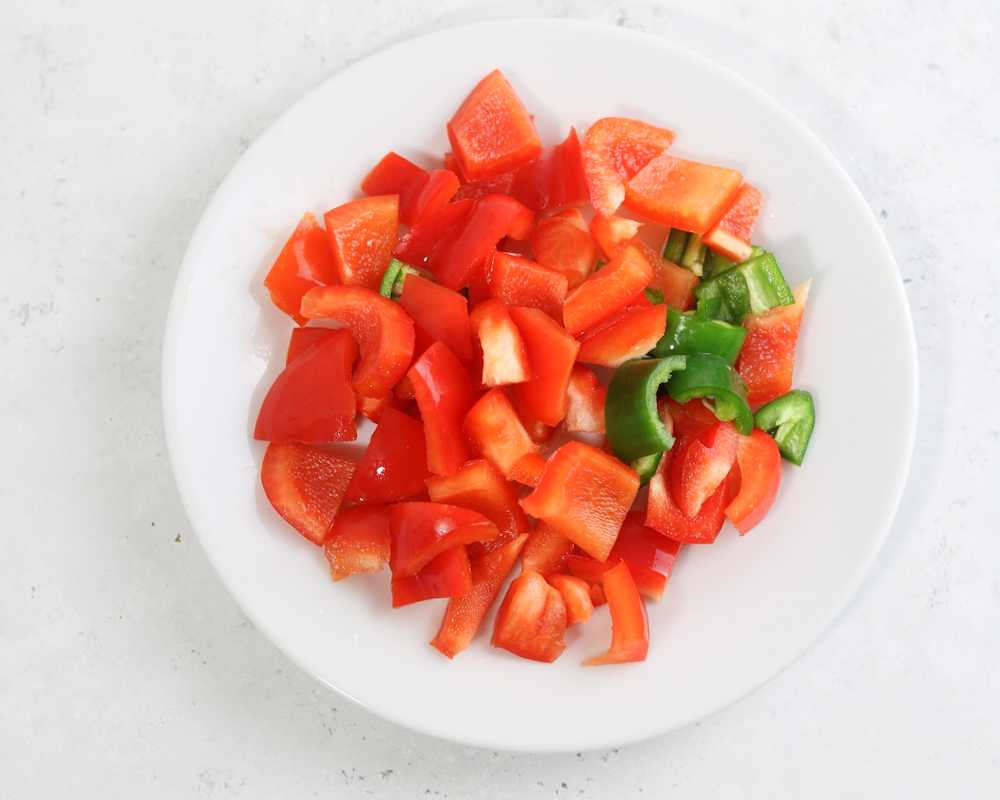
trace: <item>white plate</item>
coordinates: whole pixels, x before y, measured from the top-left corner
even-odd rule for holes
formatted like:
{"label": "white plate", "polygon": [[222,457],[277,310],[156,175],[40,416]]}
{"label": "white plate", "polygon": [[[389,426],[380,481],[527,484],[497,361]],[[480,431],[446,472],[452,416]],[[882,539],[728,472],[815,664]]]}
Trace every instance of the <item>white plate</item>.
{"label": "white plate", "polygon": [[[568,751],[622,744],[672,730],[724,707],[775,675],[810,644],[853,595],[888,532],[907,475],[916,421],[916,354],[908,308],[892,255],[862,196],[822,144],[774,101],[726,69],[656,38],[593,24],[534,20],[486,24],[445,31],[398,44],[335,75],[291,108],[249,148],[218,191],[197,228],[178,278],[164,342],[164,411],[171,461],[192,524],[220,576],[257,627],[306,671],[377,714],[416,730],[465,743],[502,749]],[[767,201],[757,240],[775,251],[791,282],[814,279],[799,350],[796,385],[814,391],[819,423],[803,468],[785,467],[780,495],[768,519],[744,539],[728,528],[713,547],[690,547],[683,553],[662,603],[650,605],[651,650],[644,664],[583,669],[581,660],[606,648],[610,633],[606,609],[601,609],[553,666],[527,662],[488,647],[488,632],[451,663],[428,645],[443,611],[443,600],[391,611],[386,574],[331,584],[322,555],[274,514],[259,488],[258,472],[263,446],[250,436],[260,399],[282,362],[291,323],[268,303],[260,281],[303,210],[320,213],[354,195],[366,170],[391,147],[429,162],[447,149],[445,122],[472,86],[494,66],[503,69],[535,116],[540,132],[549,143],[603,115],[631,115],[673,128],[679,155],[735,166],[762,190]]]}

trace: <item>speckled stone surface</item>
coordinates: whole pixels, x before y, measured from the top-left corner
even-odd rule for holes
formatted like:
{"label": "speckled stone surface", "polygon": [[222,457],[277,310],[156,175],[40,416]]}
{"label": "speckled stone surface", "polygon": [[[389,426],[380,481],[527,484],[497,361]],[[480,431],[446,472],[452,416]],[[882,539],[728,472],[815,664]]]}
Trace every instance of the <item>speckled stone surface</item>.
{"label": "speckled stone surface", "polygon": [[[0,797],[215,797],[554,798],[997,797],[1000,793],[1000,324],[997,250],[1000,225],[1000,105],[998,99],[1000,8],[994,0],[940,4],[895,1],[803,2],[784,6],[715,0],[669,5],[603,2],[366,2],[346,8],[334,2],[20,3],[5,7],[0,32],[0,413],[5,428],[0,473]],[[795,112],[830,146],[868,198],[894,248],[912,306],[920,354],[920,424],[912,476],[892,535],[861,591],[832,629],[798,662],[750,698],[689,729],[630,748],[555,757],[512,755],[458,747],[398,729],[345,702],[294,667],[250,626],[225,592],[190,534],[166,461],[159,412],[159,347],[170,289],[187,239],[215,187],[254,137],[290,103],[342,66],[402,37],[471,20],[536,14],[585,17],[670,37],[743,72]],[[894,397],[872,397],[871,413],[892,415]]]}

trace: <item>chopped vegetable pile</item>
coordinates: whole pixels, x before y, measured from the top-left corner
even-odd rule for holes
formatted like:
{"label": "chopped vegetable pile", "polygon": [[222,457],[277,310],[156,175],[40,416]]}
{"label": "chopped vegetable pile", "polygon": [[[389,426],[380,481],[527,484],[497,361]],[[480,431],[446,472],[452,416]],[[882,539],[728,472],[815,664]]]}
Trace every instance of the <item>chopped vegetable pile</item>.
{"label": "chopped vegetable pile", "polygon": [[[295,320],[285,364],[261,405],[254,436],[268,443],[260,478],[273,508],[302,535],[324,549],[334,581],[389,567],[392,607],[448,597],[433,646],[450,659],[470,645],[520,562],[495,615],[491,644],[524,658],[551,663],[564,651],[568,627],[588,622],[596,605],[609,604],[609,649],[586,660],[588,665],[643,661],[650,645],[645,601],[660,602],[681,548],[714,542],[727,519],[743,535],[764,519],[779,489],[783,459],[801,465],[815,424],[811,394],[792,387],[795,351],[809,284],[791,290],[774,255],[751,242],[763,195],[734,169],[682,159],[670,153],[674,132],[638,120],[609,117],[595,121],[581,141],[573,128],[559,144],[543,148],[531,116],[502,72],[493,71],[475,87],[446,126],[451,149],[439,167],[424,168],[390,151],[360,183],[364,196],[300,221],[264,281],[275,306]],[[359,414],[377,424],[360,460],[335,444],[356,440]]]}

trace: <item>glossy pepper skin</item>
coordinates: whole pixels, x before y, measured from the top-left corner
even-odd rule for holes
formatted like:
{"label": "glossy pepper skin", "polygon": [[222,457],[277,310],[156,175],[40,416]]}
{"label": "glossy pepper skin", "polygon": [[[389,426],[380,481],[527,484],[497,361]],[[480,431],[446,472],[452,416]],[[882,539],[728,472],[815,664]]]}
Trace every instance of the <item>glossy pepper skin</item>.
{"label": "glossy pepper skin", "polygon": [[671,379],[673,374],[686,368],[687,360],[686,356],[670,356],[662,359],[639,359],[627,362],[616,370],[609,385],[605,409],[605,424],[609,445],[617,457],[626,463],[667,450],[673,445],[673,439],[661,420],[657,404],[657,389]]}
{"label": "glossy pepper skin", "polygon": [[622,560],[601,575],[601,582],[610,610],[612,625],[612,641],[607,653],[585,660],[584,665],[593,666],[643,661],[647,657],[649,642],[648,619],[643,601],[627,564]]}
{"label": "glossy pepper skin", "polygon": [[736,362],[746,336],[746,331],[741,327],[719,320],[700,318],[697,314],[683,313],[672,308],[667,311],[666,331],[655,347],[654,354],[658,356],[675,355],[690,355],[705,353],[721,356],[731,365]]}
{"label": "glossy pepper skin", "polygon": [[437,475],[449,475],[459,470],[469,457],[462,429],[464,419],[474,400],[473,390],[469,376],[461,362],[443,343],[437,342],[429,347],[407,373],[413,385],[424,428],[428,470]]}
{"label": "glossy pepper skin", "polygon": [[686,368],[672,376],[667,386],[670,396],[678,403],[683,404],[697,398],[712,398],[714,402],[714,413],[720,421],[732,421],[740,434],[748,435],[753,427],[753,416],[747,401],[746,387],[738,373],[721,356],[705,354],[686,355]]}
{"label": "glossy pepper skin", "polygon": [[487,542],[496,539],[499,534],[497,527],[481,514],[455,505],[426,502],[412,501],[399,503],[389,507],[389,522],[391,541],[390,567],[394,578],[414,575],[438,555],[451,548],[475,542]]}
{"label": "glossy pepper skin", "polygon": [[777,262],[772,254],[765,252],[731,268],[701,283],[694,291],[699,299],[717,298],[722,302],[718,318],[739,325],[747,314],[757,314],[777,306],[791,305],[795,300],[791,289],[787,283]]}
{"label": "glossy pepper skin", "polygon": [[754,418],[757,427],[771,434],[775,441],[781,454],[785,459],[798,466],[803,462],[815,424],[815,409],[813,399],[809,392],[802,390],[793,390],[759,408]]}
{"label": "glossy pepper skin", "polygon": [[274,305],[294,319],[300,325],[307,321],[299,313],[302,296],[311,288],[340,282],[329,239],[325,230],[311,213],[307,213],[302,218],[277,258],[264,281]]}

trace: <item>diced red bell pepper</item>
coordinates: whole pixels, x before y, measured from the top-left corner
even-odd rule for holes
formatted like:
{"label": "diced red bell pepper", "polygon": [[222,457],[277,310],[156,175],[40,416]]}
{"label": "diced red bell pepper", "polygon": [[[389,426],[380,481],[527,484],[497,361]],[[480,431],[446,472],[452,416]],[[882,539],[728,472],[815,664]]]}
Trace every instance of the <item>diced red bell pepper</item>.
{"label": "diced red bell pepper", "polygon": [[637,236],[641,227],[641,222],[616,215],[607,216],[595,215],[592,219],[590,225],[591,236],[601,249],[607,259],[614,258],[618,251]]}
{"label": "diced red bell pepper", "polygon": [[544,575],[548,575],[565,571],[565,562],[573,548],[573,543],[562,534],[541,523],[536,530],[530,534],[522,555],[522,568],[526,571],[533,571]]}
{"label": "diced red bell pepper", "polygon": [[423,426],[420,422],[397,410],[390,408],[385,410],[364,454],[358,464],[347,492],[348,501],[359,503],[389,503],[420,495],[425,488],[424,481],[429,475],[426,464],[426,452]]}
{"label": "diced red bell pepper", "polygon": [[428,174],[426,170],[402,156],[393,151],[389,151],[372,169],[361,182],[361,190],[367,195],[400,195],[411,185],[425,178]]}
{"label": "diced red bell pepper", "polygon": [[274,305],[290,316],[300,325],[306,322],[299,312],[302,295],[313,287],[340,283],[328,234],[311,213],[305,213],[279,254],[264,281]]}
{"label": "diced red bell pepper", "polygon": [[673,567],[682,544],[667,538],[644,524],[642,512],[630,512],[627,516],[608,561],[620,558],[627,563],[640,593],[653,600],[660,600],[672,573]]}
{"label": "diced red bell pepper", "polygon": [[510,193],[528,207],[537,212],[560,208],[567,205],[578,205],[587,202],[588,196],[583,170],[580,144],[575,129],[571,128],[565,140],[542,154],[537,160],[523,166],[516,171]]}
{"label": "diced red bell pepper", "polygon": [[590,666],[644,661],[647,655],[649,643],[648,622],[645,607],[628,566],[623,560],[602,574],[601,584],[608,601],[612,625],[612,640],[610,648],[605,654],[588,659],[583,664]]}
{"label": "diced red bell pepper", "polygon": [[409,226],[415,225],[424,219],[432,217],[447,205],[456,194],[460,186],[460,180],[454,172],[444,169],[429,171],[422,179],[407,187],[400,195],[400,221]]}
{"label": "diced red bell pepper", "polygon": [[469,361],[472,356],[472,343],[467,299],[462,295],[417,275],[408,275],[404,281],[400,304],[414,321],[416,337],[415,353],[420,354],[436,341],[442,341],[461,361]]}
{"label": "diced red bell pepper", "polygon": [[417,404],[423,421],[427,453],[427,467],[435,475],[451,475],[469,459],[462,429],[463,422],[474,400],[474,393],[468,373],[454,354],[440,341],[427,349],[407,373],[414,386]]}
{"label": "diced red bell pepper", "polygon": [[301,312],[308,319],[331,319],[349,328],[360,349],[360,357],[353,379],[355,390],[365,397],[380,397],[390,392],[406,372],[413,355],[415,336],[413,321],[398,305],[374,291],[362,287],[345,285],[311,289],[303,298]]}
{"label": "diced red bell pepper", "polygon": [[711,229],[719,220],[731,204],[742,181],[742,176],[736,170],[677,158],[665,153],[647,163],[627,184],[625,204],[630,210],[650,220],[670,227],[701,234]]}
{"label": "diced red bell pepper", "polygon": [[737,528],[744,535],[764,518],[774,501],[780,484],[781,472],[781,456],[775,441],[769,434],[755,428],[749,436],[741,436],[737,452],[737,462],[741,479],[739,492],[725,510],[726,516]]}
{"label": "diced red bell pepper", "polygon": [[562,306],[567,294],[568,280],[562,273],[545,267],[529,259],[498,251],[493,258],[493,265],[489,280],[490,294],[508,306],[520,306],[540,309],[561,324],[562,318]]}
{"label": "diced red bell pepper", "polygon": [[582,283],[592,271],[597,259],[597,251],[582,214],[578,208],[563,211],[538,221],[531,239],[531,251],[536,261],[546,268],[558,271],[566,276],[570,290]]}
{"label": "diced red bell pepper", "polygon": [[391,259],[396,244],[399,219],[399,200],[397,195],[381,195],[359,199],[334,208],[324,214],[324,220],[332,247],[334,260],[341,283],[348,285],[358,285],[377,291],[383,274]]}
{"label": "diced red bell pepper", "polygon": [[547,425],[538,420],[528,416],[523,413],[518,414],[531,440],[537,444],[543,444],[551,440],[555,431],[555,427]]}
{"label": "diced red bell pepper", "polygon": [[495,388],[483,395],[469,411],[464,421],[463,430],[472,449],[490,461],[504,476],[509,478],[513,466],[526,454],[537,452],[537,446],[532,442],[507,396],[501,388]]}
{"label": "diced red bell pepper", "polygon": [[483,515],[467,509],[452,505],[428,502],[410,501],[395,504],[389,508],[389,519],[391,539],[391,552],[390,565],[394,578],[416,574],[436,556],[448,549],[473,542],[487,542],[499,537],[499,529]]}
{"label": "diced red bell pepper", "polygon": [[431,644],[449,659],[469,646],[500,591],[507,576],[515,564],[527,538],[525,533],[497,549],[474,559],[471,566],[472,588],[467,594],[450,600],[438,631]]}
{"label": "diced red bell pepper", "polygon": [[543,150],[532,119],[511,85],[499,70],[494,70],[477,84],[448,123],[447,130],[453,153],[465,179],[474,180],[493,177],[536,160]]}
{"label": "diced red bell pepper", "polygon": [[649,284],[649,288],[658,290],[663,296],[663,305],[681,310],[690,309],[694,304],[694,290],[700,281],[699,277],[691,271],[660,257],[654,250],[647,246],[643,248],[648,260],[653,266],[653,277]]}
{"label": "diced red bell pepper", "polygon": [[337,335],[335,329],[320,327],[297,327],[292,330],[286,355],[285,362],[286,366],[312,347],[326,341],[329,337]]}
{"label": "diced red bell pepper", "polygon": [[470,315],[471,326],[479,342],[482,355],[482,383],[489,387],[520,383],[529,379],[531,375],[526,346],[513,320],[504,304],[498,300],[491,299],[478,304]]}
{"label": "diced red bell pepper", "polygon": [[414,575],[393,577],[391,581],[392,607],[396,608],[430,599],[446,597],[451,598],[460,597],[468,593],[472,587],[471,567],[468,555],[464,546],[459,545],[437,555]]}
{"label": "diced red bell pepper", "polygon": [[518,170],[508,171],[494,177],[475,181],[465,181],[461,175],[461,171],[453,154],[449,152],[444,155],[444,167],[458,174],[462,182],[453,200],[476,200],[488,194],[510,194]]}
{"label": "diced red bell pepper", "polygon": [[359,412],[373,422],[378,423],[382,415],[386,410],[391,409],[398,411],[404,411],[408,403],[399,399],[393,392],[378,398],[366,397],[357,397]]}
{"label": "diced red bell pepper", "polygon": [[574,576],[561,574],[553,574],[546,576],[549,583],[561,593],[566,608],[568,625],[581,624],[588,621],[591,617],[594,609],[590,586],[587,582]]}
{"label": "diced red bell pepper", "polygon": [[574,335],[579,334],[607,319],[624,308],[649,284],[653,277],[652,267],[638,248],[628,244],[609,263],[593,274],[567,297],[563,310],[563,317],[567,331]]}
{"label": "diced red bell pepper", "polygon": [[687,517],[674,502],[669,489],[669,480],[672,451],[666,451],[657,472],[650,481],[646,521],[646,525],[675,541],[692,544],[708,544],[714,542],[725,520],[725,509],[738,492],[740,480],[738,469],[733,469],[726,479],[704,503],[694,519]]}
{"label": "diced red bell pepper", "polygon": [[528,529],[528,520],[519,505],[517,491],[488,460],[475,460],[468,462],[454,475],[431,477],[425,482],[431,501],[466,508],[480,513],[493,523],[500,531],[499,537],[481,545],[469,545],[470,553],[473,557],[497,548]]}
{"label": "diced red bell pepper", "polygon": [[716,252],[733,261],[739,262],[749,259],[753,252],[751,242],[753,230],[760,211],[762,196],[757,188],[745,182],[738,191],[732,204],[719,221],[702,239],[703,243]]}
{"label": "diced red bell pepper", "polygon": [[453,237],[442,241],[433,251],[427,264],[443,286],[457,290],[467,285],[477,273],[482,271],[487,257],[491,256],[497,243],[506,235],[518,239],[528,239],[535,221],[532,212],[516,200],[506,195],[492,194],[483,197],[477,201],[460,228],[455,228]]}
{"label": "diced red bell pepper", "polygon": [[697,438],[719,421],[713,411],[708,408],[701,399],[692,400],[684,404],[680,404],[668,397],[665,400],[666,407],[672,422],[675,435],[684,438]]}
{"label": "diced red bell pepper", "polygon": [[448,203],[435,213],[426,215],[400,238],[394,250],[395,257],[413,266],[424,266],[437,246],[452,239],[458,235],[474,206],[474,201],[470,199],[457,199],[453,202]]}
{"label": "diced red bell pepper", "polygon": [[605,404],[607,393],[607,387],[602,385],[593,371],[582,366],[574,365],[567,388],[567,411],[564,421],[565,431],[572,432],[605,433]]}
{"label": "diced red bell pepper", "polygon": [[565,633],[567,625],[567,612],[561,593],[547,582],[538,572],[524,571],[511,584],[498,612],[491,644],[525,658],[545,662],[553,662],[565,648]]}
{"label": "diced red bell pepper", "polygon": [[749,403],[754,406],[766,403],[788,392],[792,384],[796,347],[809,288],[808,283],[794,289],[795,303],[787,306],[779,306],[760,313],[746,316],[743,323],[747,333],[736,368],[747,385]]}
{"label": "diced red bell pepper", "polygon": [[334,452],[298,443],[272,443],[267,447],[261,467],[261,479],[264,491],[272,506],[292,527],[315,544],[322,545],[328,536],[328,532],[340,506],[354,470],[354,462]]}
{"label": "diced red bell pepper", "polygon": [[600,325],[583,335],[577,361],[609,367],[616,367],[631,359],[639,358],[650,352],[665,333],[667,313],[667,305],[662,304],[629,308],[609,322]]}
{"label": "diced red bell pepper", "polygon": [[573,441],[562,446],[548,460],[540,482],[531,494],[521,500],[521,505],[527,513],[543,521],[550,527],[563,534],[591,556],[602,561],[606,560],[613,546],[626,514],[630,508],[639,488],[639,476],[611,455],[585,443]]}
{"label": "diced red bell pepper", "polygon": [[255,426],[254,437],[259,440],[278,442],[287,441],[318,443],[355,440],[356,396],[351,384],[351,370],[358,349],[348,331],[334,331],[324,342],[309,349],[286,366],[273,383],[263,401]]}
{"label": "diced red bell pepper", "polygon": [[570,375],[580,345],[556,322],[543,312],[537,309],[513,307],[509,311],[526,345],[532,377],[529,381],[517,384],[513,388],[514,401],[521,415],[553,427],[558,425],[565,416],[567,405],[566,393]]}
{"label": "diced red bell pepper", "polygon": [[739,435],[731,422],[718,422],[698,437],[680,440],[673,449],[670,476],[670,490],[674,501],[684,514],[691,518],[696,517],[703,504],[724,481],[732,469],[736,459]]}
{"label": "diced red bell pepper", "polygon": [[390,539],[387,507],[378,505],[365,505],[347,509],[337,513],[327,533],[324,549],[333,580],[338,581],[355,574],[368,574],[380,571],[390,558]]}
{"label": "diced red bell pepper", "polygon": [[547,461],[538,451],[526,454],[517,460],[511,469],[509,475],[509,479],[526,486],[536,487],[540,481]]}
{"label": "diced red bell pepper", "polygon": [[624,201],[626,194],[626,182],[650,161],[669,147],[674,139],[674,133],[667,129],[659,128],[637,120],[625,118],[610,117],[597,120],[587,132],[584,138],[582,154],[585,175],[591,202],[597,213],[607,216],[614,214]]}

